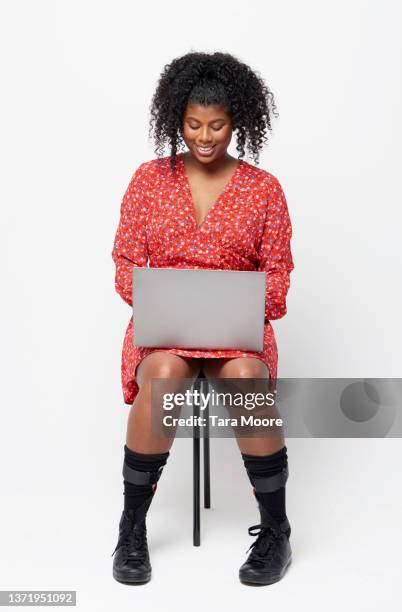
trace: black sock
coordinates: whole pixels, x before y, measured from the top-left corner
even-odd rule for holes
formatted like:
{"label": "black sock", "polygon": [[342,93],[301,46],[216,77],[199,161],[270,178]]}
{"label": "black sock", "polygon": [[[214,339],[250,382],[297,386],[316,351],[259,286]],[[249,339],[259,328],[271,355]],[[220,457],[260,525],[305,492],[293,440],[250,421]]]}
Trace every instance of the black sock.
{"label": "black sock", "polygon": [[[287,468],[287,449],[285,445],[283,448],[273,454],[262,456],[243,454],[242,452],[242,457],[251,482],[253,486],[253,478],[269,476],[273,476],[281,473],[284,468]],[[287,518],[286,511],[285,486],[283,486],[271,492],[257,492],[254,487],[254,492],[257,499],[273,518],[279,522],[283,521]]]}
{"label": "black sock", "polygon": [[[158,454],[147,454],[139,453],[130,449],[124,444],[124,460],[128,467],[143,472],[157,472],[159,468],[165,465],[169,456],[169,452]],[[156,484],[152,484],[138,485],[124,480],[124,510],[135,509],[142,505],[156,490]]]}

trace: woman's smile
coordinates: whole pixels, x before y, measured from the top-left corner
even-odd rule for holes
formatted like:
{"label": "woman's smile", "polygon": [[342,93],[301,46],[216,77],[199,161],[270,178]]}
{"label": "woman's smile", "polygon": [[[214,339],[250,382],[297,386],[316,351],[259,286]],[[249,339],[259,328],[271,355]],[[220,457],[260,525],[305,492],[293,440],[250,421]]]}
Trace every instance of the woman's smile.
{"label": "woman's smile", "polygon": [[203,146],[195,144],[195,148],[197,153],[203,156],[209,156],[213,154],[215,145],[205,146]]}

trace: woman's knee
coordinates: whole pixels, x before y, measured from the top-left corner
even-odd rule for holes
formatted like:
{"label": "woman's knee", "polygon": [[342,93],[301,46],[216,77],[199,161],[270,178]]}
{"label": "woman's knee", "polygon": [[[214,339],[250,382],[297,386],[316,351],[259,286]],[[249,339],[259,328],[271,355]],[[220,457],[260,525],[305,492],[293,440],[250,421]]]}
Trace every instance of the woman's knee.
{"label": "woman's knee", "polygon": [[225,366],[224,376],[228,378],[269,378],[269,370],[265,363],[256,358],[237,358],[239,359],[234,359],[228,362]]}
{"label": "woman's knee", "polygon": [[161,351],[155,351],[143,359],[137,369],[137,382],[140,387],[145,384],[150,384],[154,378],[164,379],[177,378],[181,379],[194,376],[196,367],[191,361],[177,355]]}

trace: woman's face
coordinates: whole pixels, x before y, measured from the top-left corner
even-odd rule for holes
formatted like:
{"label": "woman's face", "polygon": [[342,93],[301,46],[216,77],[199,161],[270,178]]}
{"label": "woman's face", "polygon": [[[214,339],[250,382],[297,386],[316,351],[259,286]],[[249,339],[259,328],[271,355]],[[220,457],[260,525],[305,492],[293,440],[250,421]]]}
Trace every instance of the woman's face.
{"label": "woman's face", "polygon": [[227,149],[230,143],[232,135],[232,122],[230,116],[223,107],[215,105],[204,106],[200,104],[193,104],[189,103],[184,114],[183,125],[183,138],[189,150],[200,163],[208,164],[226,154]]}

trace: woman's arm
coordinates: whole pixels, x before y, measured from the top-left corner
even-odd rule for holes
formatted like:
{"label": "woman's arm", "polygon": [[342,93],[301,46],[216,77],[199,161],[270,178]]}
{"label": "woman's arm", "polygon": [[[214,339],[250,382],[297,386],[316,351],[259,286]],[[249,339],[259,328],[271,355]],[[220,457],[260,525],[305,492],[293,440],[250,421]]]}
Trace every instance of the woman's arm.
{"label": "woman's arm", "polygon": [[267,212],[263,235],[258,250],[259,260],[258,271],[265,271],[267,274],[265,316],[266,320],[278,319],[287,314],[286,297],[290,284],[290,273],[294,268],[290,245],[290,241],[292,234],[292,228],[285,196],[279,181],[275,178],[271,184],[267,200]]}
{"label": "woman's arm", "polygon": [[148,258],[145,225],[147,212],[146,199],[144,195],[143,182],[145,163],[142,163],[134,173],[123,197],[120,209],[120,218],[112,252],[112,258],[116,265],[115,278],[115,289],[124,300],[132,307],[132,272],[134,267],[143,267],[147,265]]}

